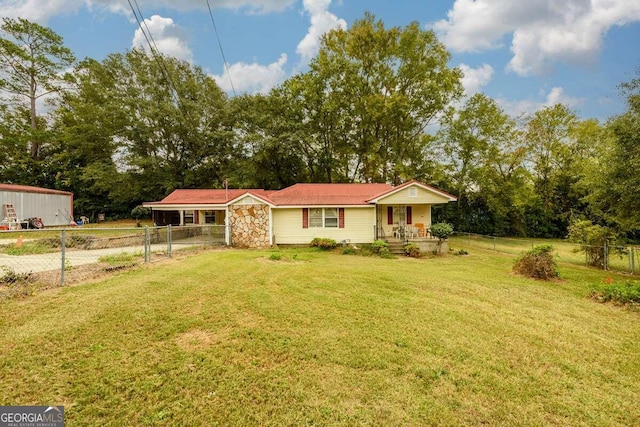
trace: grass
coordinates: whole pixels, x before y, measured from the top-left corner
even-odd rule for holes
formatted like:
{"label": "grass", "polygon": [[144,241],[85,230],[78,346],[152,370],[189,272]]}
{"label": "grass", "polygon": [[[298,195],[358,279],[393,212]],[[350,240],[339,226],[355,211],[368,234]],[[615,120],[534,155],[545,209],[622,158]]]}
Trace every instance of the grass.
{"label": "grass", "polygon": [[105,263],[113,265],[118,264],[130,264],[140,260],[143,256],[143,253],[139,251],[137,252],[129,252],[123,251],[123,252],[116,254],[102,256],[98,260]]}
{"label": "grass", "polygon": [[63,404],[69,425],[144,425],[603,425],[640,425],[640,354],[640,313],[587,298],[593,285],[610,276],[614,282],[625,278],[560,262],[561,282],[540,282],[511,275],[514,256],[467,246],[470,255],[419,259],[344,256],[336,253],[306,250],[279,250],[280,261],[271,259],[272,251],[226,250],[207,253],[123,273],[111,279],[47,292],[28,299],[0,303],[0,401],[7,405]]}

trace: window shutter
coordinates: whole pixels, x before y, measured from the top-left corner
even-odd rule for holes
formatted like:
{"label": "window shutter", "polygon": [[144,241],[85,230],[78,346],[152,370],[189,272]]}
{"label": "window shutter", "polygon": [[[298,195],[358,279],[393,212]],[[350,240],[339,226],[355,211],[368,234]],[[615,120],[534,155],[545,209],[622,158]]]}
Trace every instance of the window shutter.
{"label": "window shutter", "polygon": [[388,225],[392,225],[394,223],[393,218],[393,208],[392,206],[388,206],[387,209],[387,223]]}
{"label": "window shutter", "polygon": [[344,228],[345,226],[345,209],[343,208],[339,208],[339,214],[338,212],[339,218],[339,228]]}
{"label": "window shutter", "polygon": [[200,211],[196,210],[194,212],[194,224],[199,224],[199,212]]}
{"label": "window shutter", "polygon": [[412,223],[412,206],[407,206],[406,209],[406,221],[407,225],[411,225]]}
{"label": "window shutter", "polygon": [[303,208],[302,211],[302,227],[304,228],[308,228],[309,226],[309,212],[308,208]]}

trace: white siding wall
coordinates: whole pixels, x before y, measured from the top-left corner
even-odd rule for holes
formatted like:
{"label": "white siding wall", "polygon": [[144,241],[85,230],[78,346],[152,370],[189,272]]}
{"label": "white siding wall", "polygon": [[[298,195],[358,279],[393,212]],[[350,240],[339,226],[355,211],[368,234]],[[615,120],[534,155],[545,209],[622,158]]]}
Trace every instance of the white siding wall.
{"label": "white siding wall", "polygon": [[416,196],[412,197],[409,192],[410,186],[387,197],[382,198],[377,202],[381,204],[400,205],[429,204],[448,203],[448,199],[435,193],[426,190],[417,186],[413,187],[417,189]]}
{"label": "white siding wall", "polygon": [[41,218],[45,226],[52,226],[67,225],[72,214],[72,195],[67,195],[34,193],[7,191],[0,191],[0,213],[3,217],[0,219],[4,219],[4,212],[2,204],[13,204],[19,219],[26,219],[30,217],[37,217]]}
{"label": "white siding wall", "polygon": [[314,237],[331,238],[339,242],[346,239],[353,243],[373,243],[375,235],[375,206],[370,207],[358,208],[345,208],[345,228],[303,228],[302,215],[302,208],[273,208],[273,225],[275,244],[308,244]]}

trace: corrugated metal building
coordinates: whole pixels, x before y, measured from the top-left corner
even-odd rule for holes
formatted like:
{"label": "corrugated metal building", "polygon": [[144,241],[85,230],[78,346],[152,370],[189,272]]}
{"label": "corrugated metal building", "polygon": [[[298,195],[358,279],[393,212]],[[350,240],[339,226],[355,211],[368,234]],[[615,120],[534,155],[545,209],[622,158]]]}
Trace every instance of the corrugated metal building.
{"label": "corrugated metal building", "polygon": [[[69,192],[30,186],[7,184],[0,184],[0,209],[3,209],[5,204],[13,204],[19,219],[25,219],[33,217],[41,218],[45,226],[53,226],[68,225],[73,219],[73,193]],[[4,215],[4,210],[1,210],[0,215]]]}

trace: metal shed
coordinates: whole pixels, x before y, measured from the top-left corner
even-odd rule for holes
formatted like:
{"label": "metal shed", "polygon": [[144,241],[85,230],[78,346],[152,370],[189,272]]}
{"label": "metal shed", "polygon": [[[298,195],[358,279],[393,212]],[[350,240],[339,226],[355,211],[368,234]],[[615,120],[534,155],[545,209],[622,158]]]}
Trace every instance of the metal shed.
{"label": "metal shed", "polygon": [[53,226],[68,225],[73,219],[73,193],[69,192],[49,189],[31,186],[8,184],[0,184],[0,209],[2,209],[1,205],[10,204],[14,205],[18,219],[26,219],[32,217],[36,217],[41,218],[45,226]]}

